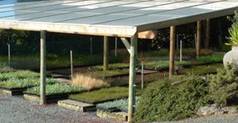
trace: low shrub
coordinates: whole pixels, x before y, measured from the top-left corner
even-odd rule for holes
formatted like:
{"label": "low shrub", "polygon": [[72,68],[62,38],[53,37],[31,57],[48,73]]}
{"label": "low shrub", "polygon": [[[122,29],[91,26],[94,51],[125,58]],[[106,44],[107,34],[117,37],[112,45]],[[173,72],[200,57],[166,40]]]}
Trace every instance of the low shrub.
{"label": "low shrub", "polygon": [[155,121],[176,120],[188,117],[194,115],[198,108],[203,105],[207,104],[208,84],[204,79],[198,76],[189,76],[191,77],[187,77],[183,78],[181,82],[176,84],[170,84],[175,82],[173,81],[175,80],[166,80],[150,84],[145,90],[142,95],[138,105],[137,106],[135,120],[139,122]]}
{"label": "low shrub", "polygon": [[221,105],[222,106],[226,105],[229,103],[238,103],[238,74],[230,65],[229,67],[218,69],[217,74],[213,75],[209,75],[208,77],[209,85],[209,95],[211,99],[212,100],[217,104]]}
{"label": "low shrub", "polygon": [[95,88],[100,88],[105,87],[110,85],[105,81],[102,79],[96,78],[90,75],[80,74],[76,74],[72,79],[72,84],[76,86],[82,87],[88,90],[97,89]]}
{"label": "low shrub", "polygon": [[200,56],[200,57],[196,59],[197,64],[203,64],[218,63],[222,63],[223,59],[223,55],[221,54],[212,54],[214,55]]}
{"label": "low shrub", "polygon": [[[80,87],[72,86],[68,84],[60,83],[56,83],[54,84],[47,84],[46,87],[46,94],[47,96],[51,95],[60,94],[67,94],[79,92],[84,91],[84,89]],[[30,88],[25,91],[24,93],[30,94],[37,95],[39,96],[40,92],[40,87],[38,86],[36,87]]]}
{"label": "low shrub", "polygon": [[223,64],[213,64],[211,65],[206,65],[194,66],[190,68],[186,68],[182,70],[182,73],[187,74],[202,75],[210,74],[214,74],[216,73],[218,68],[223,68]]}

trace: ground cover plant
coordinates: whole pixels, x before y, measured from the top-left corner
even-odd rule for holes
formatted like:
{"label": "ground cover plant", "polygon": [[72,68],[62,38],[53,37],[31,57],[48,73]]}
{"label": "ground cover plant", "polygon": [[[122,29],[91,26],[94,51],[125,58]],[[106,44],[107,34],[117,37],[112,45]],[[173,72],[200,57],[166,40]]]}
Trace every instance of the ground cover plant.
{"label": "ground cover plant", "polygon": [[[68,84],[62,83],[55,83],[53,84],[47,84],[46,87],[46,95],[48,96],[52,95],[56,95],[75,93],[79,92],[84,91],[84,89],[80,87],[73,86]],[[39,96],[40,92],[40,87],[38,86],[36,87],[30,88],[25,91],[24,93],[29,94],[35,95]]]}
{"label": "ground cover plant", "polygon": [[[124,98],[126,99],[122,99],[106,102],[97,104],[96,108],[97,107],[99,109],[105,110],[108,111],[112,110],[113,112],[113,110],[125,112],[128,112],[128,98]],[[138,103],[139,97],[136,97],[136,104]]]}
{"label": "ground cover plant", "polygon": [[39,74],[31,71],[25,70],[20,70],[18,71],[4,72],[0,74],[0,81],[5,81],[9,79],[19,79],[34,78],[39,77]]}
{"label": "ground cover plant", "polygon": [[[123,98],[127,98],[128,96],[128,87],[111,87],[109,88],[103,88],[101,89],[88,92],[84,92],[79,94],[72,95],[68,98],[75,100],[81,101],[89,103],[93,103],[93,104],[107,101],[119,99]],[[140,94],[140,92],[137,92],[137,94]]]}
{"label": "ground cover plant", "polygon": [[[10,89],[19,89],[32,87],[37,86],[40,84],[39,79],[40,78],[28,78],[24,79],[11,79],[1,82],[0,83],[0,88],[8,89],[12,90]],[[53,84],[57,82],[56,80],[52,79],[47,79],[47,84]]]}
{"label": "ground cover plant", "polygon": [[[109,64],[108,68],[109,67],[108,69],[111,70],[120,69],[129,68],[129,64],[127,63],[112,63],[114,64]],[[90,67],[93,69],[99,70],[103,70],[103,66],[101,65],[96,66]]]}
{"label": "ground cover plant", "polygon": [[214,74],[216,73],[218,68],[223,68],[223,64],[211,64],[209,65],[204,65],[194,66],[189,68],[185,68],[181,71],[183,75],[184,74],[190,74],[199,75]]}

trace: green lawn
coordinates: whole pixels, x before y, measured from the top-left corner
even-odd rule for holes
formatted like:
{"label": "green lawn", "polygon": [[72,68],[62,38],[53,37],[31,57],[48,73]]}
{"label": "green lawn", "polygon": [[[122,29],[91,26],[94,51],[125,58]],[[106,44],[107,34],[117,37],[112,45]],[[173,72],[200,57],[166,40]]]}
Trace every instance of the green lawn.
{"label": "green lawn", "polygon": [[108,88],[103,88],[101,89],[88,92],[84,92],[79,94],[72,95],[68,98],[75,100],[81,101],[89,103],[94,103],[92,104],[108,101],[118,99],[124,98],[128,97],[128,87],[112,87]]}

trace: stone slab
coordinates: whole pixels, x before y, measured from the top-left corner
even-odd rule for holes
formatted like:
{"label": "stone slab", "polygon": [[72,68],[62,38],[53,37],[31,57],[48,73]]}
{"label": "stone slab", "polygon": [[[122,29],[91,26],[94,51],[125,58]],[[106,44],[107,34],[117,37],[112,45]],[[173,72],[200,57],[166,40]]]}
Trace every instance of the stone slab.
{"label": "stone slab", "polygon": [[67,99],[68,100],[64,100],[58,101],[58,106],[68,109],[82,112],[94,111],[96,110],[96,106],[95,105],[86,103],[73,100]]}

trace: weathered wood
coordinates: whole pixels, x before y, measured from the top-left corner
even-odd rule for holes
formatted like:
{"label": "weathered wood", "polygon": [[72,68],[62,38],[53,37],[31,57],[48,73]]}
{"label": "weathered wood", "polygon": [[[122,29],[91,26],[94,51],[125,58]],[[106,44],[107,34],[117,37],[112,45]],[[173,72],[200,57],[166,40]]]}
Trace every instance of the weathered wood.
{"label": "weathered wood", "polygon": [[176,27],[175,26],[171,26],[170,29],[170,48],[169,59],[170,57],[169,62],[169,78],[172,78],[173,75],[175,70],[175,57],[174,59],[175,55],[175,42],[176,38],[175,40],[176,36]]}
{"label": "weathered wood", "polygon": [[103,58],[103,69],[104,71],[108,70],[109,56],[109,41],[107,36],[104,36],[104,50],[103,55],[104,53]]}
{"label": "weathered wood", "polygon": [[41,31],[40,34],[40,104],[46,104],[46,100],[45,96],[46,92],[46,84],[45,86],[46,82],[46,33],[45,31]]}
{"label": "weathered wood", "polygon": [[137,50],[136,52],[137,46],[137,39],[138,35],[137,34],[135,35],[131,38],[130,53],[130,59],[129,76],[129,90],[128,107],[128,121],[129,123],[133,121],[133,115],[135,108],[135,89],[136,73],[136,69],[135,71],[136,63],[136,54]]}
{"label": "weathered wood", "polygon": [[126,48],[130,55],[131,52],[130,49],[130,44],[126,38],[121,38],[122,42]]}
{"label": "weathered wood", "polygon": [[210,21],[208,18],[206,21],[206,31],[205,44],[205,48],[208,49],[209,48],[210,38]]}
{"label": "weathered wood", "polygon": [[200,50],[201,36],[201,21],[197,21],[197,25],[196,36],[196,57],[198,58],[200,55]]}

